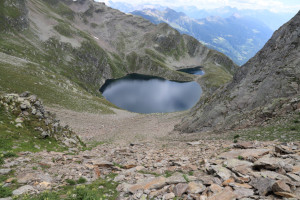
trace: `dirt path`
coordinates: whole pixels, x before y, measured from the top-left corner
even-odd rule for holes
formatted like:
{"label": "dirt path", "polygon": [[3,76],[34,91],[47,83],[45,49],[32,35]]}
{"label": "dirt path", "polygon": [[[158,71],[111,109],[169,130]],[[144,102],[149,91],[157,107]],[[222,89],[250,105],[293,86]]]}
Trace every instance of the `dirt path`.
{"label": "dirt path", "polygon": [[48,110],[56,114],[64,125],[69,125],[85,142],[98,141],[104,141],[120,143],[156,142],[159,142],[165,140],[173,129],[175,124],[179,123],[184,113],[184,112],[169,113],[159,114],[161,113],[149,114],[139,114],[117,109],[114,110],[116,114],[101,114],[81,113],[64,109],[47,107]]}

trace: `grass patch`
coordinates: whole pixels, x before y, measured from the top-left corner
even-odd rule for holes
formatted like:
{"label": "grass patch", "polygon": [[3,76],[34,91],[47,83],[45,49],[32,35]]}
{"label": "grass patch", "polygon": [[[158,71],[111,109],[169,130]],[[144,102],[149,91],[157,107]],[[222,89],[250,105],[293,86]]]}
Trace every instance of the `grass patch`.
{"label": "grass patch", "polygon": [[4,198],[7,197],[12,196],[12,189],[8,187],[3,187],[3,185],[0,185],[0,198]]}
{"label": "grass patch", "polygon": [[59,22],[59,24],[55,26],[54,27],[55,30],[62,35],[66,37],[73,37],[74,32],[69,25],[65,23]]}
{"label": "grass patch", "polygon": [[190,181],[187,175],[185,174],[183,174],[183,178],[184,178],[186,182],[190,182]]}
{"label": "grass patch", "polygon": [[116,188],[119,184],[111,180],[117,175],[115,174],[110,174],[104,179],[99,179],[92,183],[87,185],[82,185],[74,186],[76,185],[71,185],[61,188],[57,191],[51,191],[53,192],[48,191],[38,195],[34,196],[24,196],[18,199],[27,200],[81,200],[98,200],[102,199],[113,200],[117,199],[118,195]]}
{"label": "grass patch", "polygon": [[296,114],[295,114],[291,116],[290,116],[285,119],[274,119],[269,125],[262,127],[256,127],[251,129],[241,130],[237,132],[240,136],[240,140],[251,141],[255,140],[262,141],[269,141],[278,140],[282,142],[288,142],[299,141],[300,139],[300,123],[296,123],[294,122],[300,120],[300,116]]}
{"label": "grass patch", "polygon": [[210,88],[216,89],[232,80],[232,75],[224,69],[220,67],[213,64],[210,64],[204,67],[205,74],[201,77],[201,83],[204,84],[205,87]]}
{"label": "grass patch", "polygon": [[[0,121],[3,123],[0,123],[0,155],[3,151],[1,158],[2,158],[15,157],[17,152],[26,151],[36,152],[45,150],[50,151],[63,151],[67,149],[59,144],[60,143],[53,138],[49,137],[42,139],[39,132],[35,129],[40,122],[38,119],[33,119],[28,121],[24,121],[23,128],[16,128],[14,121],[17,118],[14,114],[6,111],[3,106],[0,105]],[[42,148],[39,149],[35,148],[36,145]]]}

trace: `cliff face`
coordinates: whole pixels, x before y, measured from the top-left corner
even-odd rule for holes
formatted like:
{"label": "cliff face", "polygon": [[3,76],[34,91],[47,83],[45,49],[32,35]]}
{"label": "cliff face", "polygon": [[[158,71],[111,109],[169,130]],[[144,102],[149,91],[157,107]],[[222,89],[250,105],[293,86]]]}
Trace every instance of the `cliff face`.
{"label": "cliff face", "polygon": [[185,132],[190,132],[216,130],[220,130],[243,127],[256,123],[261,123],[267,118],[279,115],[289,110],[297,109],[298,99],[293,97],[299,97],[300,87],[300,49],[299,45],[300,41],[300,11],[296,16],[274,33],[272,37],[260,51],[242,67],[237,72],[234,76],[232,82],[220,89],[211,96],[202,98],[198,104],[176,129]]}
{"label": "cliff face", "polygon": [[[32,0],[24,1],[20,0],[14,1],[6,0],[1,1],[4,7],[0,6],[0,17],[6,20],[0,25],[6,29],[0,33],[0,67],[3,72],[0,76],[0,90],[19,92],[28,90],[38,95],[42,98],[49,100],[44,103],[50,103],[69,104],[63,102],[77,101],[73,96],[81,96],[82,102],[77,106],[86,101],[86,95],[101,96],[99,89],[106,79],[118,78],[129,73],[140,73],[150,75],[155,75],[170,79],[182,81],[188,81],[193,79],[190,75],[175,71],[180,68],[202,65],[205,68],[221,69],[222,74],[230,78],[237,66],[226,56],[216,51],[210,50],[193,38],[180,33],[166,24],[155,25],[140,17],[125,14],[117,10],[108,7],[103,3],[98,3],[91,0],[80,0],[76,1],[68,0]],[[8,74],[15,77],[15,82],[19,82],[19,85],[7,84]],[[49,93],[41,92],[41,87],[45,92],[50,85],[54,95]],[[57,96],[62,97],[64,101],[57,101]],[[71,108],[74,103],[66,106]],[[88,97],[93,104],[92,97]],[[20,89],[20,85],[26,87]],[[101,104],[106,100],[100,100]],[[36,79],[36,82],[30,81]],[[16,67],[23,66],[23,68]]]}

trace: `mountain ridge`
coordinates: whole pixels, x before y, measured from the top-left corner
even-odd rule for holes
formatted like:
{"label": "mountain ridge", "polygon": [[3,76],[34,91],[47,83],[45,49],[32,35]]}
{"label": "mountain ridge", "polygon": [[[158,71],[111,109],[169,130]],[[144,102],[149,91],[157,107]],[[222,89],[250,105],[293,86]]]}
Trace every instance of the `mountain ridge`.
{"label": "mountain ridge", "polygon": [[275,32],[272,37],[260,51],[243,66],[237,72],[234,76],[233,81],[217,91],[210,97],[203,98],[198,104],[176,129],[185,132],[220,130],[218,131],[236,128],[241,128],[264,123],[268,119],[284,115],[299,108],[300,76],[299,42],[300,28],[300,10],[297,15]]}

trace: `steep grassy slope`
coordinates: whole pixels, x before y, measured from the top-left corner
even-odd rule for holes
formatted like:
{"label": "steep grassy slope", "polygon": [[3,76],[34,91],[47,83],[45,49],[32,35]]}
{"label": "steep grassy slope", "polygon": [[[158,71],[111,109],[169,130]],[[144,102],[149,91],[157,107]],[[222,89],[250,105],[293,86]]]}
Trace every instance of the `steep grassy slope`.
{"label": "steep grassy slope", "polygon": [[284,116],[295,111],[299,112],[300,106],[300,46],[300,11],[296,16],[274,33],[272,37],[267,43],[262,50],[258,52],[256,56],[251,59],[243,66],[235,74],[232,82],[217,91],[212,95],[202,99],[189,115],[185,118],[181,124],[177,126],[177,130],[185,132],[220,130],[232,129],[248,127],[254,125],[261,125],[272,118],[280,116]]}
{"label": "steep grassy slope", "polygon": [[102,3],[98,3],[88,0],[73,1],[69,0],[60,1],[56,0],[7,0],[1,1],[3,6],[0,10],[1,24],[0,39],[0,90],[8,92],[20,92],[28,90],[42,98],[47,105],[58,105],[73,110],[109,113],[113,106],[102,97],[98,90],[106,79],[117,78],[131,72],[162,76],[169,79],[185,81],[192,80],[192,76],[176,71],[177,68],[200,65],[207,67],[214,65],[223,72],[225,76],[230,76],[236,68],[235,64],[223,54],[210,50],[191,37],[179,34],[179,32],[164,24],[157,26],[141,18],[125,14],[106,6]]}

